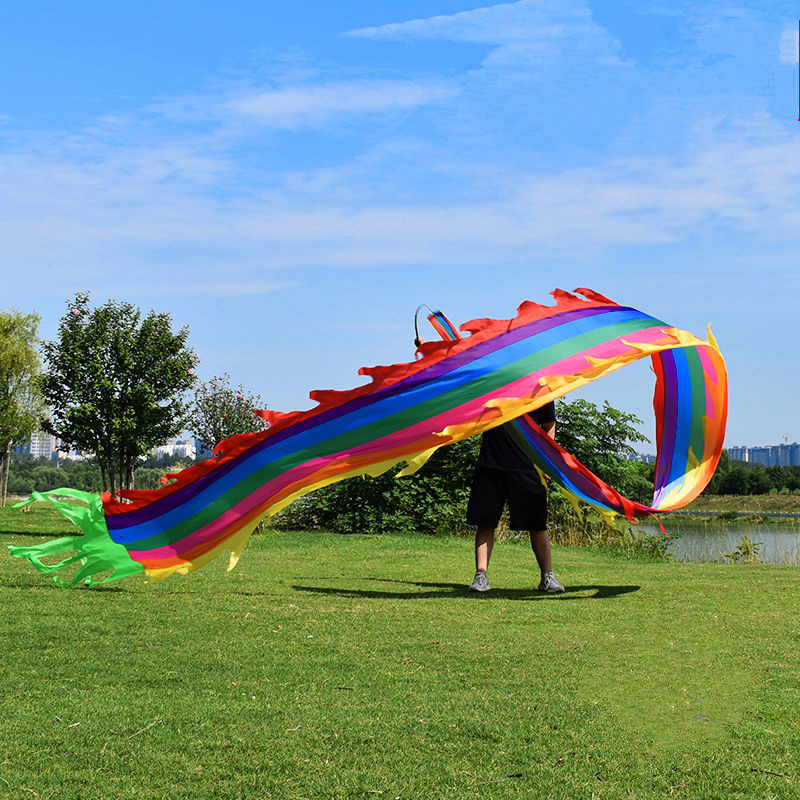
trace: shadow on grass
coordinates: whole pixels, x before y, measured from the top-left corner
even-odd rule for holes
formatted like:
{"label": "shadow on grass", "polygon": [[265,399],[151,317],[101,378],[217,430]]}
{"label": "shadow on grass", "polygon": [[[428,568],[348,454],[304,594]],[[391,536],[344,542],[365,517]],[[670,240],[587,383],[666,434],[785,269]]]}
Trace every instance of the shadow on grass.
{"label": "shadow on grass", "polygon": [[418,588],[403,591],[354,589],[328,587],[293,585],[292,589],[311,593],[349,597],[384,599],[413,599],[463,597],[470,596],[478,600],[502,599],[507,600],[570,600],[607,599],[638,591],[641,587],[637,585],[608,586],[604,585],[583,585],[567,586],[564,593],[550,594],[538,591],[534,588],[514,589],[494,588],[487,593],[469,592],[463,583],[437,583],[406,581],[376,578],[369,578],[365,580],[385,583],[398,584]]}

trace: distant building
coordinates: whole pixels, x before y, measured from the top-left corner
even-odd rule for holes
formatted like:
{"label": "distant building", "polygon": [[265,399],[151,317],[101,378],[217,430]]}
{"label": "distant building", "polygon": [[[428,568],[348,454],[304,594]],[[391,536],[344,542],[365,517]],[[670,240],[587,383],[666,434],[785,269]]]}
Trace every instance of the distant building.
{"label": "distant building", "polygon": [[183,440],[169,439],[167,443],[154,449],[151,453],[157,457],[174,456],[191,460],[194,460],[196,455],[196,449],[194,440],[189,439]]}
{"label": "distant building", "polygon": [[736,461],[749,462],[749,448],[745,446],[735,446],[727,449],[732,460]]}
{"label": "distant building", "polygon": [[212,457],[213,453],[213,449],[206,448],[199,439],[195,439],[194,442],[196,455],[195,456],[195,460],[206,460]]}
{"label": "distant building", "polygon": [[35,458],[56,458],[58,453],[58,448],[62,442],[54,436],[43,432],[37,432],[32,434],[29,442],[27,445],[27,452]]}
{"label": "distant building", "polygon": [[75,450],[68,452],[59,450],[62,444],[60,439],[52,435],[42,432],[34,432],[28,441],[17,448],[17,452],[21,454],[29,454],[35,458],[80,460],[84,458],[81,453]]}
{"label": "distant building", "polygon": [[753,448],[749,448],[749,461],[753,463],[761,464],[765,466],[770,466],[770,447],[755,447]]}
{"label": "distant building", "polygon": [[737,446],[726,449],[733,460],[758,464],[765,466],[800,466],[800,444],[796,443],[790,444],[786,443],[778,445],[755,447]]}
{"label": "distant building", "polygon": [[656,455],[648,454],[634,453],[626,456],[626,460],[639,462],[646,463],[655,463],[657,459]]}

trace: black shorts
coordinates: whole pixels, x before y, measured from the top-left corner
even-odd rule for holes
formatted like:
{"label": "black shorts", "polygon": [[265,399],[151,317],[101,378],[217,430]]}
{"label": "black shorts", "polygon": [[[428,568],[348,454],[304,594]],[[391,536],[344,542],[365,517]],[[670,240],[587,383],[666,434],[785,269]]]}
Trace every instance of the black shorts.
{"label": "black shorts", "polygon": [[467,524],[479,526],[496,526],[501,518],[504,506],[508,501],[511,530],[545,531],[547,524],[547,492],[537,473],[521,473],[483,467],[479,465],[476,469],[467,508]]}

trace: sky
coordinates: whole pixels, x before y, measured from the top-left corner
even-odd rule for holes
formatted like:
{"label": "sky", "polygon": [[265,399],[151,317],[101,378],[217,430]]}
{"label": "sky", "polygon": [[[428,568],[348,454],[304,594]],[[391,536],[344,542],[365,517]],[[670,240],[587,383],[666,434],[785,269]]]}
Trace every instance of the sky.
{"label": "sky", "polygon": [[[74,292],[89,290],[98,305],[110,297],[172,314],[176,326],[188,325],[202,379],[226,371],[276,411],[310,408],[309,390],[357,386],[357,368],[411,359],[414,312],[421,302],[440,308],[457,324],[479,317],[511,318],[521,301],[551,302],[549,291],[587,287],[701,336],[709,323],[729,364],[730,405],[727,446],[800,440],[797,316],[800,291],[800,147],[797,4],[781,0],[686,2],[678,0],[526,0],[492,5],[456,0],[404,0],[280,3],[261,0],[127,2],[33,0],[5,8],[0,45],[0,307],[40,313],[42,338],[52,338]],[[638,414],[651,440],[653,376],[641,362],[594,383],[580,395]]]}

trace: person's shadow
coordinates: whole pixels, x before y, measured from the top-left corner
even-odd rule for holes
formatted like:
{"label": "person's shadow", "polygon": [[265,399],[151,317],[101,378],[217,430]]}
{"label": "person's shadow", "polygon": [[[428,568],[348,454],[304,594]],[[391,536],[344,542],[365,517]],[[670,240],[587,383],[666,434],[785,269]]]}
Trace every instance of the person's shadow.
{"label": "person's shadow", "polygon": [[400,589],[352,589],[341,587],[332,587],[293,585],[293,589],[304,592],[345,597],[383,599],[407,599],[450,598],[470,596],[482,600],[500,599],[525,601],[538,600],[570,600],[607,599],[638,591],[641,587],[637,585],[610,586],[593,584],[565,586],[565,593],[551,594],[539,591],[535,587],[522,589],[502,588],[494,588],[485,593],[469,592],[463,583],[445,583],[406,581],[383,578],[368,578],[364,580],[418,588]]}

